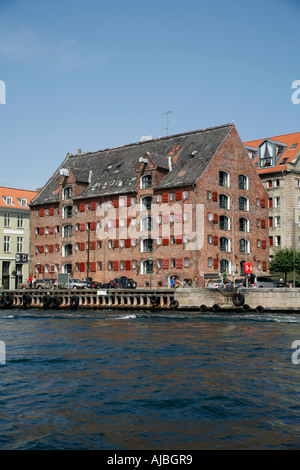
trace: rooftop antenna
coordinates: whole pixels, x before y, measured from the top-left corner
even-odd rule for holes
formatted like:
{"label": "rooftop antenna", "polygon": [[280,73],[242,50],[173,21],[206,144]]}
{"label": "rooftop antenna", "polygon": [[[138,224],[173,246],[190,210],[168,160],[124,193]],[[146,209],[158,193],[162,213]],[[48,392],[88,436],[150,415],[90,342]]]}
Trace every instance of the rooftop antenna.
{"label": "rooftop antenna", "polygon": [[168,136],[169,119],[168,116],[172,111],[169,110],[169,111],[162,113],[161,114],[161,115],[165,114],[166,115],[167,127],[166,126],[167,136]]}

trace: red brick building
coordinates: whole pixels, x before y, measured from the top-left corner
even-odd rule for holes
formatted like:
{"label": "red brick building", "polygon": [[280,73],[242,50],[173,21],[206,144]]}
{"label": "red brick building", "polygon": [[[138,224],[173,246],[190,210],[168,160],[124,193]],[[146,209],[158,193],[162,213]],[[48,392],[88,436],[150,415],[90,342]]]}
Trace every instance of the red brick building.
{"label": "red brick building", "polygon": [[83,279],[88,276],[103,283],[123,274],[137,281],[139,287],[166,287],[170,276],[176,274],[181,280],[190,279],[196,286],[204,286],[206,278],[220,275],[225,269],[229,277],[241,275],[245,261],[252,261],[254,273],[266,272],[269,255],[269,248],[267,194],[233,124],[156,139],[90,153],[73,155],[69,154],[55,173],[31,203],[32,223],[32,265],[40,277],[56,277],[57,273],[68,272],[74,277]]}

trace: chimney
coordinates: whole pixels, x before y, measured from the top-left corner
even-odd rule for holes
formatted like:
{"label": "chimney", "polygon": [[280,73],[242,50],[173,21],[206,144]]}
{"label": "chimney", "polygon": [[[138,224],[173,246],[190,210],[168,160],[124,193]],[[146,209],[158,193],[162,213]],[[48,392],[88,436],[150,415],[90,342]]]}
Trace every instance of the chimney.
{"label": "chimney", "polygon": [[166,157],[168,158],[169,171],[172,171],[172,157],[170,156]]}
{"label": "chimney", "polygon": [[82,149],[77,149],[77,154],[80,155],[82,153]]}

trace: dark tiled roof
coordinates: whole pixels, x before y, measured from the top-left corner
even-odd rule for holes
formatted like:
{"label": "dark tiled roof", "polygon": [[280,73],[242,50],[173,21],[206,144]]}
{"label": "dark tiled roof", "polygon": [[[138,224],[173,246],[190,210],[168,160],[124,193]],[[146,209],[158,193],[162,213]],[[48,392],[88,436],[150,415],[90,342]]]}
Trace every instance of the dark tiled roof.
{"label": "dark tiled roof", "polygon": [[[50,203],[59,201],[58,189],[61,169],[66,168],[70,170],[77,181],[86,182],[90,181],[77,198],[81,199],[116,194],[123,194],[136,191],[136,171],[140,157],[144,157],[147,152],[157,167],[166,171],[166,175],[162,179],[157,189],[185,186],[191,185],[197,181],[232,128],[233,124],[226,125],[160,138],[84,154],[72,155],[68,154],[62,164],[32,202],[31,206]],[[168,171],[169,166],[168,159],[170,155],[172,159],[172,171]]]}

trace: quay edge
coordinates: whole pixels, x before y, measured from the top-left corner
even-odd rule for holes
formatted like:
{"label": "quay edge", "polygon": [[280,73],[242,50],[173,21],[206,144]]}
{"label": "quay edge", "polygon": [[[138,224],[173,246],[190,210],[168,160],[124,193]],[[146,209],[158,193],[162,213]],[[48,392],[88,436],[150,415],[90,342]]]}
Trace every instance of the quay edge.
{"label": "quay edge", "polygon": [[11,308],[76,309],[126,309],[188,311],[194,312],[205,311],[241,311],[245,312],[254,311],[258,312],[271,311],[277,312],[300,311],[300,289],[288,288],[277,288],[269,289],[263,288],[235,289],[179,288],[175,289],[128,289],[104,290],[100,289],[52,290],[37,289],[27,290],[1,290],[0,295],[0,311]]}

